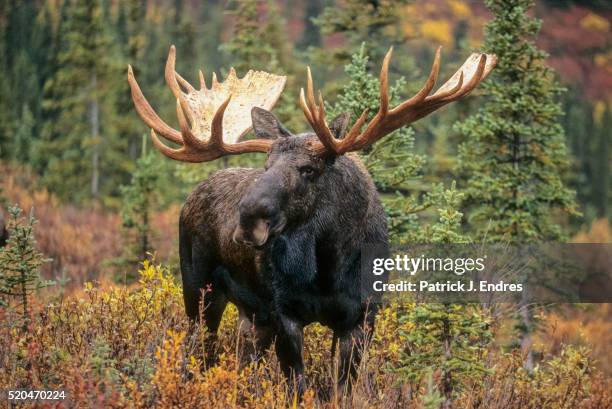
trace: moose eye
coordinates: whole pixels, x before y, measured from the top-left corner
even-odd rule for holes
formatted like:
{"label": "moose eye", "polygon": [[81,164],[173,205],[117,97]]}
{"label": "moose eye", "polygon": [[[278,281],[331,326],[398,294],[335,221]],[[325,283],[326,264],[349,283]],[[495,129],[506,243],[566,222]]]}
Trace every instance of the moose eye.
{"label": "moose eye", "polygon": [[312,177],[315,173],[315,169],[309,166],[302,166],[304,167],[300,167],[299,170],[300,174],[304,177]]}

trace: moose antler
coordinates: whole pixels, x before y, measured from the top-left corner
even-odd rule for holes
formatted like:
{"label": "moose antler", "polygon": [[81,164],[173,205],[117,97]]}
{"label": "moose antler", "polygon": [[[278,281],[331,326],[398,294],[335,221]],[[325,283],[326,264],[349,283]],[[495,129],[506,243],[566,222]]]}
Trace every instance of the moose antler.
{"label": "moose antler", "polygon": [[[262,139],[249,140],[238,142],[252,127],[250,111],[255,106],[270,110],[278,99],[285,85],[286,77],[274,75],[266,72],[250,70],[241,80],[236,75],[235,71],[232,67],[225,81],[219,83],[213,72],[211,89],[206,87],[204,75],[200,70],[200,90],[196,89],[175,71],[176,49],[171,45],[165,69],[165,78],[167,83],[177,100],[176,108],[180,132],[170,127],[157,115],[144,96],[136,80],[131,66],[128,67],[128,77],[133,101],[137,111],[143,120],[151,129],[151,133],[154,144],[164,155],[176,160],[191,162],[201,162],[213,160],[223,156],[251,152],[267,152],[273,141]],[[157,134],[172,142],[182,146],[178,149],[173,149],[159,141]]]}
{"label": "moose antler", "polygon": [[433,94],[429,95],[435,84],[440,67],[440,56],[441,46],[437,49],[431,71],[425,85],[412,97],[393,108],[389,110],[388,69],[393,50],[391,46],[384,59],[380,74],[380,106],[378,111],[362,132],[362,128],[367,118],[367,110],[364,110],[356,122],[343,139],[336,139],[328,127],[325,118],[325,111],[323,99],[320,90],[318,96],[318,106],[315,101],[312,78],[310,68],[307,68],[307,87],[305,95],[303,87],[300,92],[300,104],[307,120],[315,132],[319,140],[311,148],[318,154],[329,154],[340,155],[347,152],[359,150],[371,145],[388,134],[423,117],[447,104],[467,95],[489,74],[496,64],[496,55],[473,53],[455,74]]}

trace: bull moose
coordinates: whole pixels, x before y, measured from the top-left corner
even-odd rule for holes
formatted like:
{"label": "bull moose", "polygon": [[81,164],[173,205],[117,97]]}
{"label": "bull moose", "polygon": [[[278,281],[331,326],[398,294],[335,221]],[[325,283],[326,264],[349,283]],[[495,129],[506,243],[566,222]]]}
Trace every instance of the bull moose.
{"label": "bull moose", "polygon": [[[284,88],[286,77],[250,70],[241,80],[232,68],[224,82],[218,82],[213,72],[211,88],[207,87],[203,73],[199,72],[201,88],[197,90],[175,71],[175,49],[172,45],[166,64],[165,79],[177,101],[176,108],[180,131],[170,127],[156,114],[142,93],[131,68],[128,68],[128,79],[137,112],[150,128],[154,146],[164,155],[174,160],[197,163],[249,152],[265,153],[267,158],[264,169],[231,168],[218,171],[197,186],[183,206],[179,221],[180,263],[186,313],[194,323],[202,318],[211,335],[209,346],[213,345],[223,312],[229,300],[238,307],[242,326],[250,328],[255,338],[256,353],[274,344],[280,367],[291,384],[303,389],[303,328],[310,323],[319,322],[333,329],[333,352],[339,346],[340,385],[349,387],[356,374],[363,350],[374,328],[376,305],[369,302],[374,294],[360,285],[360,262],[363,245],[374,244],[387,247],[388,238],[385,214],[372,179],[355,152],[370,146],[385,136],[468,94],[485,78],[495,65],[495,55],[473,54],[445,84],[431,95],[440,67],[440,48],[436,52],[432,68],[425,85],[412,97],[393,108],[389,107],[388,72],[392,49],[385,56],[380,74],[380,108],[367,124],[368,113],[364,111],[349,130],[349,114],[343,114],[328,123],[321,94],[315,99],[311,74],[308,68],[306,92],[301,89],[299,102],[307,121],[315,132],[294,134],[285,128],[270,111]],[[158,135],[180,146],[176,149],[161,142]],[[239,140],[253,128],[254,139]]]}

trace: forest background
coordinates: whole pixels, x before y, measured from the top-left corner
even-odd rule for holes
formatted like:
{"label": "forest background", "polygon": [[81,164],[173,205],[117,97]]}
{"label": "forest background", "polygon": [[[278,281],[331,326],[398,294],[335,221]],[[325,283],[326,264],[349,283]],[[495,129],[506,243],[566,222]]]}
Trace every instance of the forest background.
{"label": "forest background", "polygon": [[[389,137],[362,155],[384,199],[394,243],[439,242],[562,240],[611,243],[612,189],[612,65],[611,6],[606,0],[573,1],[569,0],[513,1],[421,0],[381,1],[347,0],[252,0],[218,1],[161,0],[91,1],[61,0],[37,1],[0,0],[0,203],[7,224],[10,206],[16,204],[38,220],[34,230],[42,277],[56,282],[30,301],[30,312],[56,308],[57,297],[85,304],[92,291],[146,291],[149,285],[164,284],[174,312],[154,310],[152,322],[162,322],[167,313],[177,329],[183,324],[173,276],[178,272],[177,222],[180,205],[196,184],[222,167],[262,165],[262,155],[246,155],[198,165],[173,162],[151,148],[147,129],[133,108],[127,81],[127,64],[131,65],[148,100],[169,124],[176,127],[175,102],[164,81],[164,68],[170,44],[177,47],[177,71],[194,85],[202,68],[209,83],[212,72],[223,79],[232,65],[242,77],[250,68],[288,75],[287,87],[273,112],[295,133],[308,128],[296,101],[309,64],[332,113],[351,111],[354,120],[364,107],[376,107],[377,77],[382,57],[390,45],[395,47],[391,70],[392,96],[396,102],[417,90],[427,75],[437,45],[443,45],[441,78],[448,78],[470,53],[483,47],[507,58],[528,54],[535,64],[514,72],[509,63],[469,97]],[[545,358],[572,355],[562,345],[587,345],[608,383],[611,366],[609,305],[539,312],[511,318],[521,325],[497,331],[495,345],[529,344],[519,362],[528,369]],[[539,123],[532,139],[538,170],[526,164],[521,173],[504,173],[487,161],[507,153],[487,137],[508,124],[492,125],[486,118],[503,118],[508,78],[525,73],[526,88],[542,102],[515,109],[525,114],[522,124]],[[460,357],[471,365],[450,368],[427,356],[444,356],[444,351],[398,355],[401,368],[414,368],[401,375],[425,391],[435,404],[437,389],[445,405],[468,388],[445,379],[450,373],[486,373],[474,367],[475,354]],[[465,310],[449,311],[413,306],[394,316],[389,336],[406,323],[428,328],[441,320],[456,320],[461,331],[485,334],[482,316]],[[93,337],[102,344],[80,352],[94,368],[98,358],[117,370],[124,361],[106,336]],[[155,347],[167,352],[185,340],[175,333],[149,340],[137,354],[126,346],[126,354],[150,356]],[[157,355],[147,372],[129,377],[138,385],[150,379],[156,367],[163,385],[164,358]],[[505,207],[507,186],[521,186],[526,177],[535,188]],[[90,378],[105,384],[104,397],[110,400],[110,383],[129,389],[129,383],[106,373]],[[526,12],[513,31],[499,22],[517,7]],[[534,49],[503,42],[504,34],[533,40]],[[138,274],[143,259],[163,263],[167,276],[149,264]],[[417,350],[433,340],[400,338]],[[427,389],[426,369],[431,371],[439,387]],[[551,349],[532,344],[539,339],[553,339]],[[137,388],[152,401],[164,394]],[[6,330],[21,324],[2,315]],[[472,349],[474,340],[457,346],[457,351]],[[124,389],[119,392],[133,401],[136,395]],[[25,223],[14,218],[12,227]],[[107,297],[124,297],[111,292]]]}

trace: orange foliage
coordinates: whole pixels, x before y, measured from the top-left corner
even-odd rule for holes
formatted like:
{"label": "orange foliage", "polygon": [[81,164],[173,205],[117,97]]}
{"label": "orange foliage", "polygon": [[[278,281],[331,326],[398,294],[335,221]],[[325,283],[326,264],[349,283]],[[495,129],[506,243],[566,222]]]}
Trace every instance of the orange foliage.
{"label": "orange foliage", "polygon": [[[50,278],[59,278],[63,274],[70,279],[69,285],[73,287],[82,285],[87,281],[108,279],[103,274],[107,262],[119,257],[125,244],[117,237],[123,237],[120,216],[94,206],[87,208],[78,208],[72,205],[61,204],[54,195],[44,188],[37,187],[37,180],[27,169],[11,167],[0,163],[0,172],[3,176],[1,181],[4,194],[7,198],[10,205],[17,204],[27,213],[32,210],[38,221],[36,228],[37,247],[52,260],[43,267],[43,276]],[[177,225],[179,206],[171,206],[170,208],[153,216],[152,221],[153,233],[152,243],[157,255],[158,259],[174,261],[176,248]]]}
{"label": "orange foliage", "polygon": [[579,243],[612,243],[612,232],[609,223],[607,219],[598,219],[592,223],[589,231],[583,231],[577,234],[573,237],[572,242]]}
{"label": "orange foliage", "polygon": [[612,374],[612,345],[610,341],[612,337],[612,322],[610,318],[612,314],[612,304],[587,305],[582,308],[569,307],[547,314],[544,319],[545,324],[538,338],[545,352],[550,355],[558,354],[563,347],[568,344],[589,346],[598,366],[607,374]]}

